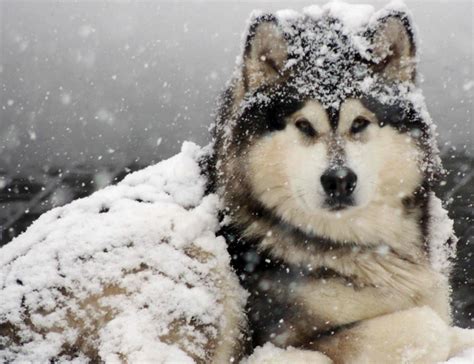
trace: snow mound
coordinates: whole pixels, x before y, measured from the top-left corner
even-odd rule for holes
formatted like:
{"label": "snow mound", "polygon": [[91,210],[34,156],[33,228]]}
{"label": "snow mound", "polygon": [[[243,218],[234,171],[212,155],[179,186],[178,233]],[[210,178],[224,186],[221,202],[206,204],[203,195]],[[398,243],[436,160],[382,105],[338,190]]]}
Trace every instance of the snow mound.
{"label": "snow mound", "polygon": [[223,307],[224,292],[234,294],[236,298],[227,301],[243,303],[245,297],[229,267],[229,260],[224,239],[215,235],[218,228],[218,199],[216,195],[204,196],[206,180],[201,174],[199,161],[206,151],[191,143],[184,143],[181,153],[167,160],[130,175],[117,185],[106,188],[88,197],[50,211],[39,218],[27,231],[0,250],[0,362],[48,362],[52,360],[83,362],[93,361],[120,362],[189,363],[206,360],[211,351],[208,346],[225,329],[224,310],[241,311],[241,307]]}

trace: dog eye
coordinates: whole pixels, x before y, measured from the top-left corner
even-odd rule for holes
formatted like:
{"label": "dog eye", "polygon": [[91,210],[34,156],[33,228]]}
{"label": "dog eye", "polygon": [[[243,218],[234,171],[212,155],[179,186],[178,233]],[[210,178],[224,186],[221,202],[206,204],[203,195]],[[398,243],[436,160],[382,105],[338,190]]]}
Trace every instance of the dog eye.
{"label": "dog eye", "polygon": [[357,117],[353,122],[350,131],[352,134],[356,134],[361,132],[366,129],[366,128],[370,123],[370,121],[363,117]]}
{"label": "dog eye", "polygon": [[311,124],[307,119],[303,118],[299,119],[295,122],[296,129],[297,127],[301,132],[310,137],[315,137],[317,133]]}

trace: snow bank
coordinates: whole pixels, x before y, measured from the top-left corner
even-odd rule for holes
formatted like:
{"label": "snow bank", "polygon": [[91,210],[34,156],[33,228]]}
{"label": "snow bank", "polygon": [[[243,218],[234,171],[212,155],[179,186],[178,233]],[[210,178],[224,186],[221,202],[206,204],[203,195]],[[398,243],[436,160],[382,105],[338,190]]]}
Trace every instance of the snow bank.
{"label": "snow bank", "polygon": [[[216,237],[218,202],[217,195],[204,195],[206,180],[201,174],[198,161],[206,151],[190,143],[185,143],[180,153],[168,160],[127,176],[122,182],[65,206],[50,211],[39,218],[27,231],[0,250],[0,362],[49,362],[51,358],[85,363],[89,359],[119,363],[125,358],[132,362],[187,363],[206,359],[205,347],[225,328],[223,298],[226,284],[238,298],[236,302],[243,303],[244,296],[229,268],[229,259],[223,238]],[[240,307],[230,307],[235,311],[240,312]]]}

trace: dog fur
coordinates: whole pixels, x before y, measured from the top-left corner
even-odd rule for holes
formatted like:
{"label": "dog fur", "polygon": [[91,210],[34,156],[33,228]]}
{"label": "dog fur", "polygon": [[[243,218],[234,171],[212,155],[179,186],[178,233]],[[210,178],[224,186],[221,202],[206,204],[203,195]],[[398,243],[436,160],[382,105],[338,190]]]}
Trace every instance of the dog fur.
{"label": "dog fur", "polygon": [[[224,94],[215,129],[214,188],[220,193],[227,209],[223,234],[227,239],[235,268],[250,297],[247,305],[249,353],[256,347],[269,342],[280,348],[296,347],[266,362],[399,363],[431,363],[444,360],[465,345],[474,344],[472,334],[451,329],[449,273],[435,270],[430,263],[429,221],[431,212],[428,207],[440,169],[431,131],[416,108],[400,98],[401,104],[384,105],[369,94],[356,90],[346,94],[329,104],[320,95],[339,91],[337,84],[326,85],[326,91],[300,92],[294,81],[311,67],[311,54],[303,56],[299,62],[292,62],[291,46],[305,30],[289,33],[274,15],[259,15],[250,24],[239,70]],[[370,60],[356,57],[350,67],[364,66],[382,87],[415,86],[416,49],[409,17],[400,11],[381,17],[363,33],[372,44]],[[358,177],[350,205],[334,210],[325,203],[326,196],[320,180],[326,170],[342,167],[351,169]],[[303,23],[317,31],[338,21],[330,18],[313,25],[308,17]],[[353,133],[351,127],[361,118],[367,124],[362,132]],[[347,41],[342,34],[339,41]]]}

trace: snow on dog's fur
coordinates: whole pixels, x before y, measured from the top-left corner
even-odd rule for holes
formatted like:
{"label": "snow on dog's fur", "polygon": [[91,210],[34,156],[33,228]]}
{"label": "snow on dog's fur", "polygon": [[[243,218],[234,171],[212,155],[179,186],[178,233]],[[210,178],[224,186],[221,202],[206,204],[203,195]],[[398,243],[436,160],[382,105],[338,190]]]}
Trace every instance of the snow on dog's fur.
{"label": "snow on dog's fur", "polygon": [[[247,309],[249,320],[249,350],[269,342],[281,348],[300,348],[284,352],[282,361],[321,361],[321,352],[311,360],[311,350],[322,352],[335,363],[398,362],[426,363],[444,360],[465,345],[473,344],[473,334],[448,328],[451,322],[447,264],[433,264],[435,256],[445,262],[453,254],[455,241],[449,222],[441,224],[448,228],[434,239],[432,234],[447,217],[432,207],[438,203],[432,191],[441,170],[432,124],[416,83],[416,46],[413,25],[404,7],[395,3],[376,13],[369,7],[331,3],[323,8],[311,7],[302,14],[286,11],[275,14],[255,14],[250,23],[238,72],[224,95],[215,130],[215,186],[222,196],[227,209],[226,226],[222,232],[227,238],[235,267],[243,285],[250,293]],[[257,363],[263,355],[253,357]],[[349,13],[361,15],[350,18]]]}

